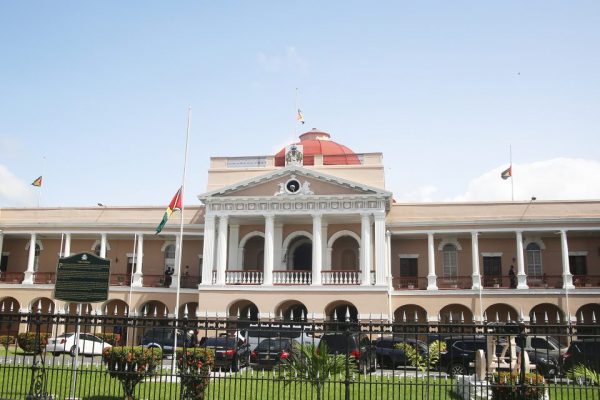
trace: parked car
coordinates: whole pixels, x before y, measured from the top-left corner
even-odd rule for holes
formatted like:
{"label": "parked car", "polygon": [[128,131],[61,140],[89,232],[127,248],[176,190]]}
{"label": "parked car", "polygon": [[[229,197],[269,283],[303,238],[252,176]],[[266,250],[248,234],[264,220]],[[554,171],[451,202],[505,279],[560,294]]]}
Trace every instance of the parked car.
{"label": "parked car", "polygon": [[597,372],[600,372],[600,341],[591,338],[587,340],[578,340],[572,341],[570,345],[564,354],[562,354],[561,361],[563,371],[567,372],[577,365],[581,364]]}
{"label": "parked car", "polygon": [[254,350],[259,343],[265,339],[272,338],[285,338],[292,339],[301,344],[311,344],[317,346],[320,339],[313,336],[308,332],[304,330],[302,326],[289,324],[280,324],[282,325],[251,326],[246,330],[240,331],[240,333],[246,340],[249,345],[251,350]]}
{"label": "parked car", "polygon": [[327,346],[328,350],[330,354],[341,354],[353,357],[358,368],[363,374],[369,371],[375,371],[377,366],[376,352],[375,347],[367,335],[359,332],[353,332],[348,334],[340,333],[328,333],[322,336],[318,347],[319,351],[323,346],[324,342]]}
{"label": "parked car", "polygon": [[158,327],[146,330],[143,337],[141,339],[141,345],[146,348],[157,348],[162,350],[163,354],[172,354],[174,349],[175,341],[175,330],[177,333],[177,347],[181,348],[190,346],[192,342],[192,335],[181,330],[167,327]]}
{"label": "parked car", "polygon": [[527,336],[524,341],[520,337],[516,337],[516,343],[519,348],[524,348],[527,352],[531,363],[535,364],[538,372],[545,377],[548,378],[554,377],[560,373],[560,361],[561,355],[567,351],[567,347],[561,347],[559,342],[555,337],[544,335],[539,336]]}
{"label": "parked car", "polygon": [[215,368],[230,369],[235,372],[240,370],[244,366],[248,366],[250,363],[250,354],[249,345],[243,340],[233,337],[223,336],[225,337],[205,337],[201,339],[199,346],[214,350],[215,358]]}
{"label": "parked car", "polygon": [[410,366],[411,363],[404,351],[396,346],[403,343],[415,347],[416,347],[419,354],[427,354],[427,345],[423,342],[419,340],[402,336],[391,336],[389,337],[382,337],[375,340],[374,343],[378,365],[388,368],[395,368],[398,366]]}
{"label": "parked car", "polygon": [[296,351],[295,346],[299,346],[299,343],[292,339],[286,338],[269,338],[261,341],[251,353],[250,356],[250,363],[253,368],[262,370],[271,369],[281,363],[283,360],[287,359]]}
{"label": "parked car", "polygon": [[104,349],[112,347],[110,344],[95,336],[90,334],[84,333],[79,333],[79,341],[76,346],[76,333],[65,333],[53,338],[49,338],[48,342],[46,346],[46,351],[51,353],[55,356],[58,356],[63,353],[69,353],[73,358],[75,355],[76,349],[78,349],[78,354],[85,355],[100,355],[103,353]]}

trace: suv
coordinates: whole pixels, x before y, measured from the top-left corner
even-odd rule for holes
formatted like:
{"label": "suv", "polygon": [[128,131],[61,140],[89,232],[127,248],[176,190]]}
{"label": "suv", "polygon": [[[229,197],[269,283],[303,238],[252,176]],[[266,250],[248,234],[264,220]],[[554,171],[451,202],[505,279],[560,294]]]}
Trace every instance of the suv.
{"label": "suv", "polygon": [[450,376],[459,375],[466,375],[472,367],[475,360],[475,355],[478,350],[482,350],[487,353],[487,339],[483,336],[462,336],[460,337],[447,337],[440,340],[446,342],[446,351],[440,355],[439,367],[447,372]]}
{"label": "suv", "polygon": [[589,339],[587,340],[576,340],[572,341],[566,352],[562,355],[561,362],[564,372],[571,370],[576,365],[581,364],[597,372],[600,372],[600,341]]}
{"label": "suv", "polygon": [[536,365],[537,371],[542,375],[547,378],[553,377],[559,373],[559,361],[561,357],[567,350],[567,348],[561,348],[559,341],[551,336],[541,335],[543,336],[527,336],[524,342],[520,337],[516,337],[516,343],[519,348],[524,348],[527,352],[532,363]]}
{"label": "suv", "polygon": [[356,364],[361,373],[365,373],[368,371],[375,371],[377,366],[376,354],[375,347],[372,343],[367,335],[359,332],[353,332],[348,334],[338,333],[328,333],[322,336],[317,349],[320,350],[325,342],[330,354],[340,354],[348,356],[353,356]]}
{"label": "suv", "polygon": [[244,337],[249,345],[251,350],[255,350],[259,343],[265,339],[292,339],[301,344],[301,345],[310,344],[317,346],[320,340],[309,334],[299,326],[289,325],[285,324],[280,326],[251,326],[245,331],[240,331],[240,335]]}
{"label": "suv", "polygon": [[416,348],[420,355],[427,354],[427,347],[425,343],[419,340],[412,338],[408,338],[400,336],[395,336],[393,337],[382,337],[375,340],[374,342],[377,360],[380,366],[382,366],[393,369],[400,365],[405,366],[409,366],[412,364],[403,350],[395,347],[400,344],[406,344]]}
{"label": "suv", "polygon": [[[175,334],[174,336],[175,329],[165,327],[163,328],[152,328],[145,331],[140,343],[144,348],[158,348],[162,350],[163,354],[172,354],[175,338]],[[177,347],[189,347],[191,343],[192,339],[191,335],[181,330],[177,329]]]}

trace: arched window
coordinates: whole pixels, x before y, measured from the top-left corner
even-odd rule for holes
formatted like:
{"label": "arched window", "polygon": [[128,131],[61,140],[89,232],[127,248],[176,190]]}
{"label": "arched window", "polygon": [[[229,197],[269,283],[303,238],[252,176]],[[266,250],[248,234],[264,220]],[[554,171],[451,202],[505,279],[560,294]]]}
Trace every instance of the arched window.
{"label": "arched window", "polygon": [[99,257],[100,257],[101,249],[101,245],[99,244],[97,244],[94,249],[94,254]]}
{"label": "arched window", "polygon": [[442,260],[443,266],[443,277],[452,279],[457,277],[458,266],[457,259],[457,247],[453,244],[447,244],[442,248],[443,256]]}
{"label": "arched window", "polygon": [[164,252],[165,256],[165,269],[166,271],[169,267],[173,271],[174,271],[175,261],[175,244],[171,244],[167,246],[166,247]]}
{"label": "arched window", "polygon": [[541,250],[540,246],[536,243],[531,243],[526,246],[527,260],[527,274],[531,277],[542,277],[542,267]]}

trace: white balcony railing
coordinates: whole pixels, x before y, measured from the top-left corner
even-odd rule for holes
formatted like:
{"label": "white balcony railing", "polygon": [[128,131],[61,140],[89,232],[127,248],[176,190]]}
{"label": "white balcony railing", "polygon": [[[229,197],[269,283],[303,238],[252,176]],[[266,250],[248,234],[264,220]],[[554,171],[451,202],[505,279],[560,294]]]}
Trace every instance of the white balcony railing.
{"label": "white balcony railing", "polygon": [[310,285],[312,282],[312,273],[309,271],[280,270],[275,270],[277,271],[273,271],[273,284],[280,285]]}
{"label": "white balcony railing", "polygon": [[255,285],[259,285],[263,283],[263,271],[255,270],[247,270],[245,271],[226,271],[225,280],[226,284]]}
{"label": "white balcony railing", "polygon": [[335,271],[322,271],[322,283],[325,285],[356,285],[360,284],[361,275],[360,271],[352,270],[337,270]]}

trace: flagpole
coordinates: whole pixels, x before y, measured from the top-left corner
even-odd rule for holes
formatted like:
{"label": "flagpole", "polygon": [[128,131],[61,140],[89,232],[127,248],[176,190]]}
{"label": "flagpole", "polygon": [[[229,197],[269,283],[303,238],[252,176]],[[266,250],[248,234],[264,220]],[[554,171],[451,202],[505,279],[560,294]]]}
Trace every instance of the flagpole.
{"label": "flagpole", "polygon": [[511,201],[514,201],[514,180],[512,168],[512,145],[509,145],[509,154],[510,168],[511,188]]}
{"label": "flagpole", "polygon": [[[298,111],[298,88],[296,88],[295,91],[295,106],[294,115],[297,115]],[[296,118],[294,120],[294,137],[295,139],[298,138],[298,122]]]}
{"label": "flagpole", "polygon": [[43,156],[42,175],[42,184],[39,186],[38,197],[37,207],[40,208],[41,198],[43,183],[43,179],[45,171],[46,158],[47,157]]}
{"label": "flagpole", "polygon": [[[176,277],[177,275],[176,284],[176,298],[174,314],[175,323],[176,321],[177,323],[180,300],[181,267],[183,244],[183,227],[185,203],[184,198],[185,184],[187,169],[188,145],[191,125],[191,105],[188,109],[187,126],[186,133],[185,148],[183,172],[180,197],[181,201],[180,220],[179,243],[179,248],[177,254]],[[177,336],[177,332],[175,332],[174,339],[174,352],[172,360],[172,372],[174,375],[176,362]],[[176,322],[174,326],[177,326]]]}

